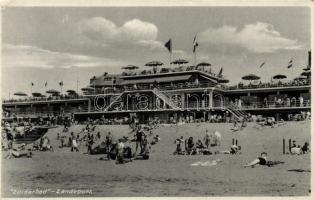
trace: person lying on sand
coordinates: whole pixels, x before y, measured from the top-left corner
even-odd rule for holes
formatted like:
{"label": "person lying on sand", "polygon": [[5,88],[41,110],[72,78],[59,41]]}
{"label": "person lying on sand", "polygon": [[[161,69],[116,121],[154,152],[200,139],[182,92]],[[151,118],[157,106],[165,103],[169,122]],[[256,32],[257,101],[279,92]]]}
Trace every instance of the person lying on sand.
{"label": "person lying on sand", "polygon": [[275,166],[274,165],[282,164],[285,162],[279,161],[268,161],[267,158],[267,153],[262,151],[261,156],[254,160],[252,162],[245,165],[242,167],[250,167],[254,168],[257,164],[266,166],[271,167]]}
{"label": "person lying on sand", "polygon": [[230,149],[229,151],[216,151],[215,154],[233,154],[231,155],[241,154],[241,146],[233,145],[232,146],[231,144]]}
{"label": "person lying on sand", "polygon": [[267,163],[267,154],[266,152],[262,152],[260,157],[259,157],[251,162],[243,166],[246,167],[253,167],[258,164],[261,165],[266,165]]}

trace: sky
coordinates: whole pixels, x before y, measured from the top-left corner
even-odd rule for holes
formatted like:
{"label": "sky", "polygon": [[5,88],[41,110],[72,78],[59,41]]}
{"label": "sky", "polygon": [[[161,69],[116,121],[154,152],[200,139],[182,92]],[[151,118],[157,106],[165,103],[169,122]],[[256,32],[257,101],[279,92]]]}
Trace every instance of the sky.
{"label": "sky", "polygon": [[[193,45],[193,39],[195,35],[198,43],[196,58],[197,62],[208,62],[212,64],[212,72],[218,72],[223,66],[223,74],[233,84],[241,81],[241,77],[252,72],[259,76],[263,82],[269,81],[274,74],[284,74],[291,78],[297,77],[307,65],[307,58],[310,47],[310,8],[305,7],[140,7],[25,7],[8,7],[2,11],[2,97],[7,98],[15,92],[22,91],[27,93],[34,92],[42,92],[52,88],[60,90],[58,83],[63,80],[64,84],[63,90],[81,88],[87,86],[91,77],[105,72],[114,73],[122,73],[121,67],[131,64],[138,66],[142,69],[146,69],[145,63],[154,60],[162,61],[169,68],[169,51],[163,46],[171,37],[173,45],[172,60],[181,58],[189,61],[191,65],[194,64]],[[287,70],[288,62],[293,59],[293,67]],[[263,68],[258,67],[265,61]],[[34,85],[31,89],[31,81]],[[48,87],[44,87],[46,81]]]}

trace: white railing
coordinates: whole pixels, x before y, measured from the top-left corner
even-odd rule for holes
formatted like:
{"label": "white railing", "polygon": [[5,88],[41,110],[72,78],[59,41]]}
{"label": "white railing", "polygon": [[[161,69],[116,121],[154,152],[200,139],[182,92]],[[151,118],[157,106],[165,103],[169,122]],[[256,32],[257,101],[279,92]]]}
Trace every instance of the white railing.
{"label": "white railing", "polygon": [[161,92],[156,88],[154,88],[153,91],[154,94],[161,99],[167,104],[174,109],[182,109],[180,108],[174,104],[170,98]]}

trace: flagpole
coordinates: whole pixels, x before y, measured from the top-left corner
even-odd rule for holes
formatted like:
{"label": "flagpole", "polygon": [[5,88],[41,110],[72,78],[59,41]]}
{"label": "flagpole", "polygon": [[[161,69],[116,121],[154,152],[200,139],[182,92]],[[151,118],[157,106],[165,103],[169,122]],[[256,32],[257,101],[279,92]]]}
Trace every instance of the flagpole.
{"label": "flagpole", "polygon": [[170,67],[171,69],[172,56],[172,52],[170,52],[170,57],[169,55],[170,59]]}
{"label": "flagpole", "polygon": [[194,57],[194,65],[196,68],[196,54],[197,50],[195,48]]}

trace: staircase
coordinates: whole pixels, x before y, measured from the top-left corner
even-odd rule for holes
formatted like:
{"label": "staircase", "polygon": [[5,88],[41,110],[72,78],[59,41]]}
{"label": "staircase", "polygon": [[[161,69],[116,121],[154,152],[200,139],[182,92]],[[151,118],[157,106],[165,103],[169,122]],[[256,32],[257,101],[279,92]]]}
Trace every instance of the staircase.
{"label": "staircase", "polygon": [[226,107],[227,110],[235,116],[238,120],[242,120],[246,117],[248,113],[244,112],[246,111],[240,110],[234,106],[229,105],[229,106]]}
{"label": "staircase", "polygon": [[110,103],[104,110],[104,111],[108,111],[108,110],[113,104],[117,102],[118,98],[119,100],[120,98],[125,92],[123,92],[115,98],[115,100]]}
{"label": "staircase", "polygon": [[153,91],[154,94],[161,99],[168,105],[173,109],[180,110],[181,108],[174,104],[171,99],[156,88],[154,88]]}

